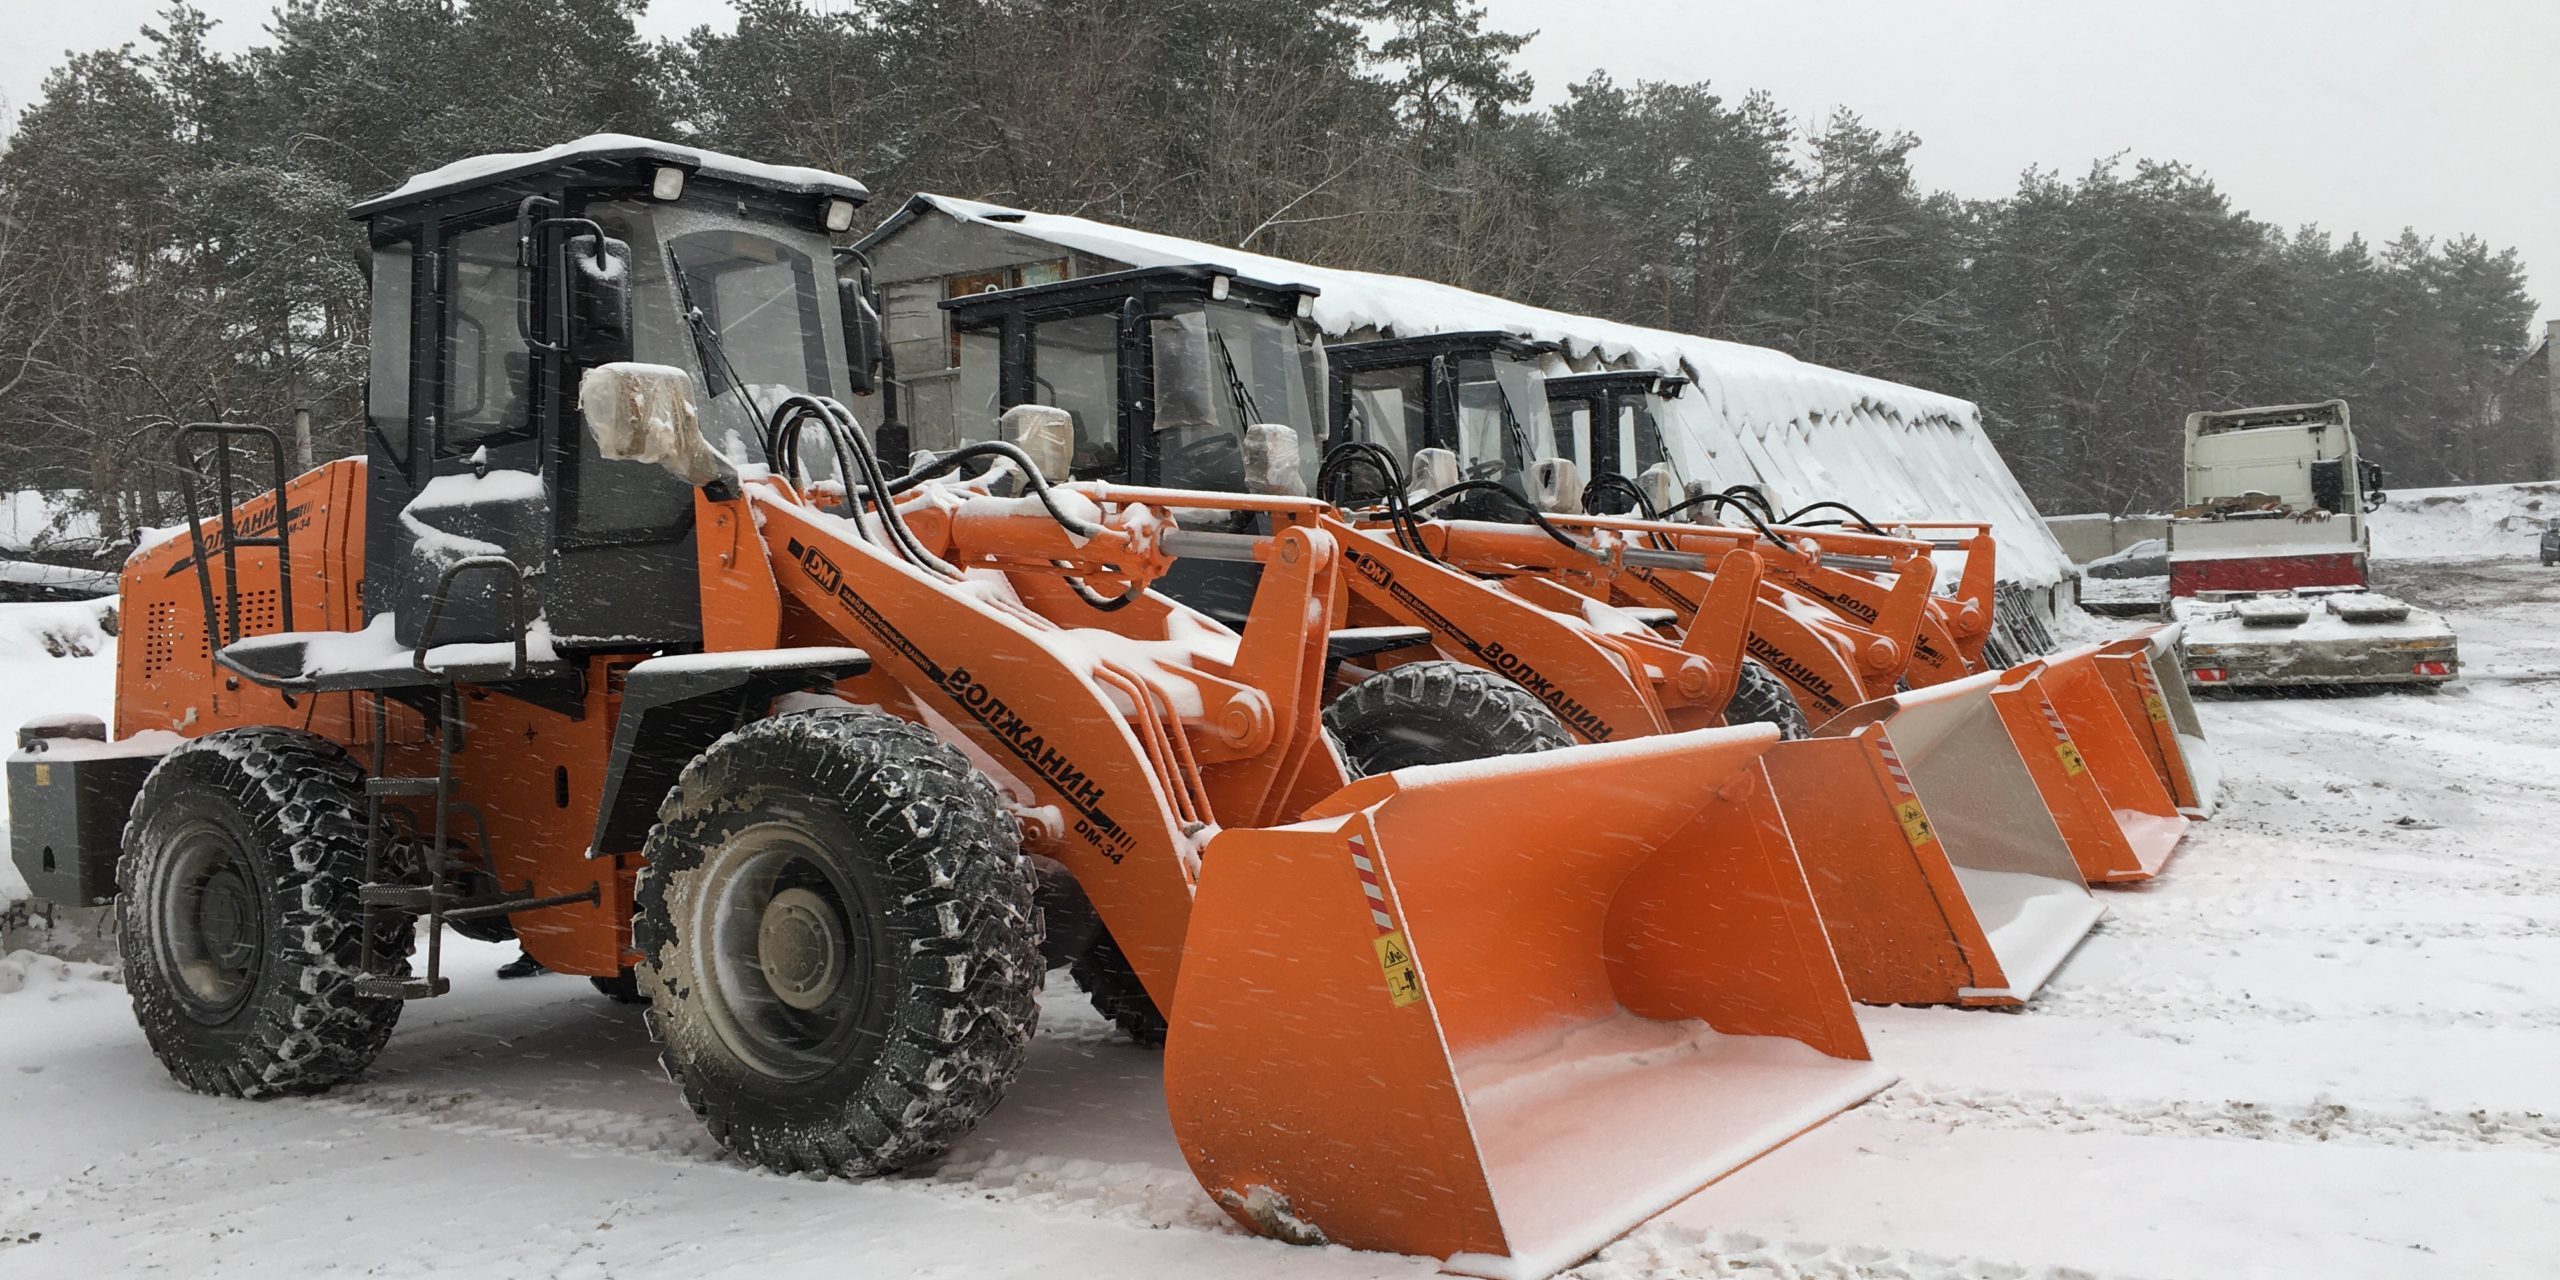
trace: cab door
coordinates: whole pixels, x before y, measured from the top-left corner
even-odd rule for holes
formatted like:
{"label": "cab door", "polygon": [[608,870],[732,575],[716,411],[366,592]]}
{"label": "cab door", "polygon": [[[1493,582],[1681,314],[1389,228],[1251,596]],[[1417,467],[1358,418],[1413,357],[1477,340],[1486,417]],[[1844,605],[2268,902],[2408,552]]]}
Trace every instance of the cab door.
{"label": "cab door", "polygon": [[[424,224],[413,237],[377,249],[375,262],[376,366],[369,416],[369,474],[366,598],[368,615],[393,614],[395,636],[403,645],[416,643],[444,572],[468,556],[501,555],[526,568],[541,566],[548,551],[549,498],[542,470],[541,405],[548,371],[518,315],[525,282],[512,209],[500,207]],[[493,574],[474,574],[457,581],[436,629],[436,642],[499,640],[511,632],[507,595]],[[406,379],[387,375],[383,357],[404,345],[409,355]],[[405,315],[406,343],[389,331]]]}

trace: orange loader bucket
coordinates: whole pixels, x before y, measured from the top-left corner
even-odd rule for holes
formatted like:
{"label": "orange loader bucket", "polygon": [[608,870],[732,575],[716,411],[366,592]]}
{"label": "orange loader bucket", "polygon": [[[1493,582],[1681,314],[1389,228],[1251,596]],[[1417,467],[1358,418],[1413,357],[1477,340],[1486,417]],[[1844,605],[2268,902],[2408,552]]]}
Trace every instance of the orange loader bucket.
{"label": "orange loader bucket", "polygon": [[1174,1130],[1200,1182],[1244,1225],[1268,1235],[1441,1257],[1450,1271],[1492,1277],[1542,1277],[1573,1264],[1645,1219],[1891,1083],[1871,1062],[1802,870],[1758,764],[1775,731],[1747,725],[1398,772],[1351,783],[1294,826],[1223,831],[1205,851],[1167,1038],[1165,1084]]}
{"label": "orange loader bucket", "polygon": [[2208,817],[2217,801],[2218,780],[2211,753],[2187,688],[2178,649],[2183,624],[2172,623],[2100,647],[2095,658],[2100,674],[2181,813],[2191,818]]}
{"label": "orange loader bucket", "polygon": [[1780,744],[1765,761],[1853,997],[1863,1002],[2015,1006],[2031,998],[2104,914],[1992,698],[2000,677],[1989,673],[1861,704],[1822,727],[1814,738]]}
{"label": "orange loader bucket", "polygon": [[2139,882],[2157,874],[2180,842],[2188,823],[2105,682],[2096,659],[2098,646],[2089,646],[2035,661],[2004,671],[1991,696],[2089,883]]}

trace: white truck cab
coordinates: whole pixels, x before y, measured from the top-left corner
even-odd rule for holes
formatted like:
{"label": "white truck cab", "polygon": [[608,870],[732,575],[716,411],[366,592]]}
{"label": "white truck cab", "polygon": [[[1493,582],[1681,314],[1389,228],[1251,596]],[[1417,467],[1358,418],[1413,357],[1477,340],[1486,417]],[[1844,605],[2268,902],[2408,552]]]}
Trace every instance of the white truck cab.
{"label": "white truck cab", "polygon": [[2381,505],[2379,468],[2359,457],[2346,401],[2334,401],[2189,414],[2184,429],[2184,505],[2166,526],[2171,610],[2186,626],[2186,661],[2190,682],[2198,688],[2389,683],[2438,684],[2458,671],[2454,637],[2440,616],[2369,591],[2369,512]]}

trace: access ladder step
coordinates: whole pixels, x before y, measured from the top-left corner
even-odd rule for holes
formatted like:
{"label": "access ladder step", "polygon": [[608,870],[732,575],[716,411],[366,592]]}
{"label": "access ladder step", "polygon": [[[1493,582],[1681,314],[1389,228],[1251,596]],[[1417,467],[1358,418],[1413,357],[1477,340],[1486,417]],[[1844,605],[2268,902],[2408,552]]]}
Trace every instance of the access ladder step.
{"label": "access ladder step", "polygon": [[[424,913],[437,904],[439,896],[433,887],[395,883],[374,883],[361,886],[359,892],[359,904],[369,907],[385,907],[411,912]],[[451,896],[445,896],[444,901],[452,901]]]}
{"label": "access ladder step", "polygon": [[450,981],[440,976],[430,979],[405,979],[385,977],[368,977],[359,979],[356,985],[358,994],[372,998],[408,1000],[430,998],[447,994],[450,990]]}
{"label": "access ladder step", "polygon": [[431,797],[440,793],[440,779],[433,777],[377,777],[366,780],[367,795],[379,797]]}

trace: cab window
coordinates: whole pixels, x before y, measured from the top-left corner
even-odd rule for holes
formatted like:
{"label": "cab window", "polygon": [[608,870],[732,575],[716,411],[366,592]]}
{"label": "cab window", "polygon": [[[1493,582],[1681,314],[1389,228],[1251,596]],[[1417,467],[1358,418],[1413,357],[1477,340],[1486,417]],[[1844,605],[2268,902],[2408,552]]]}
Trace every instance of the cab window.
{"label": "cab window", "polygon": [[1126,475],[1117,410],[1117,316],[1106,313],[1046,321],[1033,327],[1031,401],[1067,411],[1076,436],[1070,473],[1074,479],[1113,479]]}
{"label": "cab window", "polygon": [[395,469],[406,471],[411,454],[411,381],[415,251],[413,245],[405,241],[378,246],[374,252],[367,419],[370,436]]}
{"label": "cab window", "polygon": [[441,370],[437,441],[438,456],[458,456],[498,438],[524,436],[532,430],[528,389],[530,347],[519,327],[517,310],[522,282],[515,224],[508,222],[466,231],[447,240],[441,256],[443,312],[440,322]]}

